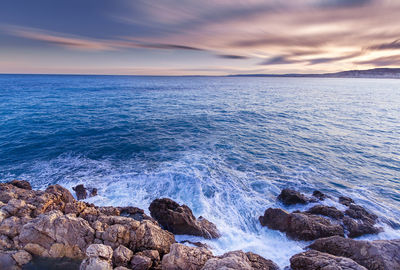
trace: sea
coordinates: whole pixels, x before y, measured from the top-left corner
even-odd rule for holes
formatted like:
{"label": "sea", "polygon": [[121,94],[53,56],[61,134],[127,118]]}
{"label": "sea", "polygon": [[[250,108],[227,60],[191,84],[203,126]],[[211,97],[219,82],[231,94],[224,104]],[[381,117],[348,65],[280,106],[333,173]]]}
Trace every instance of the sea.
{"label": "sea", "polygon": [[51,184],[60,184],[70,189],[78,184],[98,188],[98,196],[85,200],[98,205],[137,206],[149,213],[148,206],[154,198],[168,197],[191,208],[196,216],[202,216],[215,223],[223,235],[215,241],[191,236],[176,236],[177,241],[188,239],[207,243],[216,255],[238,249],[254,252],[274,261],[281,267],[287,266],[291,256],[302,251],[310,242],[289,240],[283,233],[260,226],[258,219],[268,207],[278,207],[290,211],[307,209],[313,205],[285,207],[275,199],[283,188],[292,188],[308,195],[317,189],[332,197],[322,203],[344,209],[337,201],[338,196],[345,195],[379,216],[379,225],[385,229],[382,233],[357,238],[370,240],[400,238],[400,79],[232,77],[167,77],[133,76],[39,75],[0,75],[0,181],[5,182],[14,179],[26,179],[37,189],[44,189]]}

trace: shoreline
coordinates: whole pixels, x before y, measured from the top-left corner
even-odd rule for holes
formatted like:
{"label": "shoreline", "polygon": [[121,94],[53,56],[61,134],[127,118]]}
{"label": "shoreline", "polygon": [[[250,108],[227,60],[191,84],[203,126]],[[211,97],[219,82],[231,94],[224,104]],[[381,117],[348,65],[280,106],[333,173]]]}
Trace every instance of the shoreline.
{"label": "shoreline", "polygon": [[[175,235],[192,235],[205,239],[216,239],[225,233],[204,217],[195,217],[190,208],[166,198],[155,199],[150,205],[150,217],[143,210],[135,207],[99,207],[89,203],[76,200],[68,190],[58,185],[50,185],[45,191],[33,190],[28,182],[15,180],[8,183],[0,183],[0,265],[5,269],[33,269],[38,261],[69,259],[79,261],[81,270],[98,269],[157,269],[171,270],[178,269],[217,269],[229,265],[234,265],[233,269],[280,269],[274,262],[254,253],[233,250],[220,256],[215,256],[206,244],[199,242],[176,243]],[[290,259],[291,269],[326,269],[318,267],[325,264],[337,267],[332,269],[400,269],[400,240],[377,240],[373,241],[353,240],[352,238],[381,232],[383,229],[377,226],[378,216],[357,204],[350,198],[346,197],[333,198],[316,190],[310,197],[293,190],[284,189],[277,199],[285,206],[315,204],[311,209],[302,212],[297,210],[291,213],[279,208],[268,208],[259,219],[262,226],[285,233],[288,238],[299,241],[313,241],[304,252],[295,255]],[[330,197],[346,207],[345,211],[318,203]],[[77,198],[84,199],[90,194],[96,196],[96,192],[86,190],[83,185],[75,189]],[[359,249],[367,250],[360,254]]]}

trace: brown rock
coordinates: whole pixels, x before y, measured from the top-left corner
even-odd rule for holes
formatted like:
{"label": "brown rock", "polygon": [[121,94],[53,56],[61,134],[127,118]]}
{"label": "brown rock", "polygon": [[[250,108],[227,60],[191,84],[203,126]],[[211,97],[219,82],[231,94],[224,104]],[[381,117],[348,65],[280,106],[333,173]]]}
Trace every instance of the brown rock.
{"label": "brown rock", "polygon": [[318,200],[322,201],[326,199],[327,198],[329,197],[320,191],[319,190],[315,190],[312,195],[318,199]]}
{"label": "brown rock", "polygon": [[163,256],[162,263],[162,270],[180,270],[184,269],[191,270],[200,270],[208,260],[212,257],[212,253],[208,250],[203,248],[190,247],[185,245],[176,243],[171,246],[170,253]]}
{"label": "brown rock", "polygon": [[262,226],[266,226],[271,229],[279,230],[286,233],[290,238],[301,240],[313,240],[324,237],[335,235],[343,236],[344,234],[343,228],[339,225],[333,224],[327,219],[322,217],[306,213],[299,212],[290,214],[281,209],[276,209],[269,208],[265,212],[259,219]]}
{"label": "brown rock", "polygon": [[346,257],[351,259],[370,270],[387,270],[400,269],[400,239],[396,240],[361,241],[335,236],[331,237],[319,239],[309,246],[310,248],[337,256]]}
{"label": "brown rock", "polygon": [[32,256],[27,252],[23,250],[19,251],[16,251],[18,252],[12,254],[13,259],[14,259],[19,266],[20,266],[24,265],[28,263],[32,260]]}
{"label": "brown rock", "polygon": [[133,253],[131,250],[122,245],[121,245],[113,251],[113,262],[115,266],[127,266],[131,259],[132,259]]}
{"label": "brown rock", "polygon": [[140,250],[144,250],[148,249],[153,250],[157,250],[161,256],[170,252],[170,247],[175,241],[174,235],[171,233],[162,229],[150,221],[145,220],[140,223],[140,225],[135,232],[135,241],[130,242],[130,246],[136,245],[130,249],[134,250],[135,249]]}
{"label": "brown rock", "polygon": [[251,262],[243,251],[233,251],[231,252],[226,253],[223,255],[218,257],[212,258],[207,261],[202,269],[203,270],[217,270],[221,269],[238,270],[253,270],[252,264]]}
{"label": "brown rock", "polygon": [[306,212],[312,214],[321,215],[329,217],[336,219],[342,219],[344,216],[343,212],[334,207],[327,206],[323,205],[318,205],[314,206]]}
{"label": "brown rock", "polygon": [[278,201],[279,200],[285,205],[303,204],[307,204],[310,200],[304,195],[294,190],[288,189],[283,189],[278,197]]}
{"label": "brown rock", "polygon": [[375,223],[377,217],[375,214],[371,213],[366,210],[361,206],[353,204],[350,204],[348,209],[345,212],[345,214],[355,219],[362,219],[360,220],[366,221],[370,223]]}
{"label": "brown rock", "polygon": [[266,259],[259,255],[251,252],[247,252],[246,255],[250,262],[253,269],[254,270],[279,270],[279,268],[273,261]]}
{"label": "brown rock", "polygon": [[375,227],[374,224],[376,222],[371,222],[367,220],[366,221],[353,219],[346,216],[346,217],[343,218],[343,224],[346,229],[348,232],[348,237],[353,238],[368,234],[376,234],[381,232],[383,228],[377,227]]}
{"label": "brown rock", "polygon": [[295,255],[290,259],[291,265],[291,269],[296,270],[367,270],[366,268],[358,264],[354,261],[348,258],[334,256],[326,253],[319,252],[314,250],[309,251],[305,252]]}
{"label": "brown rock", "polygon": [[220,234],[215,225],[207,220],[201,217],[197,221],[191,210],[188,206],[184,205],[180,205],[172,200],[167,198],[154,200],[150,205],[149,209],[152,217],[158,221],[165,229],[175,234],[184,234],[200,236],[204,237],[208,239],[220,237]]}
{"label": "brown rock", "polygon": [[131,263],[132,269],[139,270],[148,270],[152,266],[152,262],[150,258],[144,256],[138,255],[134,255],[131,261]]}
{"label": "brown rock", "polygon": [[87,193],[86,189],[83,184],[79,184],[81,185],[78,185],[72,188],[75,191],[77,199],[79,200],[83,200],[87,198]]}
{"label": "brown rock", "polygon": [[340,196],[339,199],[339,203],[340,203],[346,206],[350,206],[349,205],[354,203],[354,200],[349,197],[344,196]]}
{"label": "brown rock", "polygon": [[113,268],[110,262],[105,260],[103,260],[97,257],[91,257],[83,260],[81,264],[79,269],[82,270],[113,270]]}
{"label": "brown rock", "polygon": [[32,188],[29,182],[24,180],[12,180],[12,181],[8,183],[19,188],[28,190],[32,190]]}
{"label": "brown rock", "polygon": [[57,199],[58,198],[65,203],[67,203],[74,202],[75,200],[71,193],[65,188],[57,184],[55,185],[49,185],[51,186],[47,187],[46,192],[49,193],[56,195]]}

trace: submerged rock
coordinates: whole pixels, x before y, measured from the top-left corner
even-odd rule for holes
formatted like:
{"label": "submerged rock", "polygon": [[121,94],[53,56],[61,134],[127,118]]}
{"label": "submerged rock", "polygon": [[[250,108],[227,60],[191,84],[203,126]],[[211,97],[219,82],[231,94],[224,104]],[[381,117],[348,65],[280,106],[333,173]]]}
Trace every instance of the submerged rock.
{"label": "submerged rock", "polygon": [[324,199],[328,198],[328,196],[320,191],[319,190],[315,190],[312,195],[316,198],[321,201],[326,200]]}
{"label": "submerged rock", "polygon": [[89,188],[89,189],[83,186],[85,185],[82,184],[80,184],[72,188],[75,192],[78,200],[83,200],[87,198],[88,197],[92,197],[97,195],[97,188]]}
{"label": "submerged rock", "polygon": [[279,270],[279,268],[273,261],[266,259],[259,255],[251,252],[247,252],[246,255],[250,262],[253,269],[256,270]]}
{"label": "submerged rock", "polygon": [[367,241],[355,240],[336,236],[319,239],[309,246],[312,249],[331,254],[337,256],[346,257],[351,259],[370,270],[387,270],[400,269],[400,239],[396,240],[385,240]]}
{"label": "submerged rock", "polygon": [[152,202],[149,207],[150,212],[152,217],[156,220],[167,230],[175,234],[186,234],[190,235],[201,236],[208,239],[220,237],[220,234],[215,225],[204,218],[200,217],[196,220],[191,210],[188,206],[184,205],[180,205],[174,201],[167,198],[157,199]]}
{"label": "submerged rock", "polygon": [[309,198],[297,191],[289,189],[283,189],[280,194],[277,198],[285,205],[304,204],[306,204],[311,201],[310,200]]}
{"label": "submerged rock", "polygon": [[342,205],[349,206],[351,204],[355,203],[354,200],[349,197],[344,196],[340,196],[339,199],[339,203],[344,204]]}
{"label": "submerged rock", "polygon": [[324,237],[336,235],[344,236],[344,229],[339,225],[331,223],[328,219],[307,213],[303,213],[299,212],[289,213],[281,209],[276,209],[270,208],[265,211],[264,216],[260,216],[259,220],[262,226],[266,226],[271,229],[278,230],[286,233],[290,238],[301,240],[313,240]]}
{"label": "submerged rock", "polygon": [[291,269],[296,270],[368,270],[349,258],[339,257],[313,250],[294,255],[290,260]]}

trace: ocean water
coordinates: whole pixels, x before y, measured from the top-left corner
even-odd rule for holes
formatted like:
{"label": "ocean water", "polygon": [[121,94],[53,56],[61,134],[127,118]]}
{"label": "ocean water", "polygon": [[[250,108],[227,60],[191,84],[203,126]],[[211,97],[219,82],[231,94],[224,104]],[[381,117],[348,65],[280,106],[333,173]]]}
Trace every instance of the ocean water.
{"label": "ocean water", "polygon": [[[206,240],[216,254],[239,249],[256,252],[284,267],[289,264],[289,258],[303,249],[309,242],[288,240],[284,234],[261,227],[257,219],[269,207],[284,207],[275,199],[282,188],[293,188],[310,195],[315,188],[333,196],[346,195],[380,216],[380,224],[386,230],[378,235],[362,237],[366,239],[392,239],[400,236],[400,81],[388,79],[277,78],[87,76],[0,75],[0,182],[15,179],[27,179],[36,188],[44,189],[47,185],[57,183],[70,188],[80,183],[99,189],[99,196],[87,200],[100,205],[134,205],[146,210],[154,198],[169,197],[192,208],[196,216],[201,215],[216,223],[223,235],[219,240]],[[343,207],[333,198],[323,203]],[[203,239],[178,235],[177,239]],[[304,206],[285,209],[292,210],[309,208]]]}

